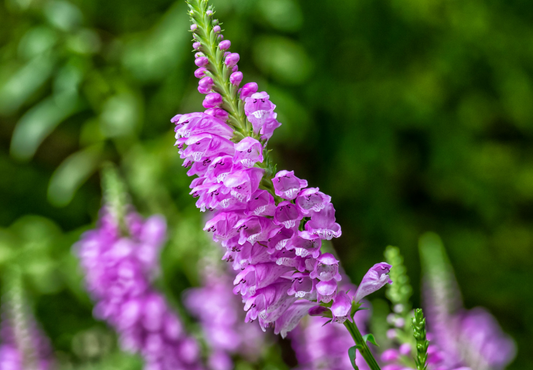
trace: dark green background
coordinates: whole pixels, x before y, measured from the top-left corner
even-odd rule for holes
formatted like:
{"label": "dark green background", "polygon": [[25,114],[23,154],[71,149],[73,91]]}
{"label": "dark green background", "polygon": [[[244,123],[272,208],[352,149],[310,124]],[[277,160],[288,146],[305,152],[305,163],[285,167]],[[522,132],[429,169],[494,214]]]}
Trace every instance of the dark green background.
{"label": "dark green background", "polygon": [[[364,0],[342,1],[255,0],[213,0],[233,51],[241,54],[240,68],[247,82],[255,81],[270,94],[283,124],[270,141],[279,169],[289,169],[332,196],[344,235],[334,242],[343,264],[354,281],[358,281],[370,265],[381,260],[384,247],[390,243],[401,247],[418,298],[419,270],[417,239],[427,230],[438,232],[448,249],[467,307],[486,306],[518,343],[519,355],[509,369],[533,368],[531,345],[533,327],[533,103],[533,2],[524,0]],[[68,358],[74,333],[97,325],[90,318],[90,302],[79,287],[79,275],[69,247],[83,229],[95,220],[100,200],[99,178],[95,171],[104,159],[119,164],[141,213],[163,212],[168,218],[173,234],[166,251],[164,284],[177,298],[184,287],[197,283],[195,243],[202,244],[200,217],[188,193],[188,182],[173,144],[173,127],[168,121],[174,114],[200,110],[202,97],[197,91],[184,1],[97,0],[83,1],[7,0],[0,4],[0,224],[4,234],[20,232],[13,223],[27,213],[47,217],[60,226],[58,241],[44,247],[50,266],[43,274],[52,274],[56,285],[31,288],[40,318],[56,345]],[[31,137],[45,127],[51,134]],[[9,264],[0,252],[0,269]],[[28,256],[18,256],[18,264],[27,264]],[[13,251],[22,245],[11,237]],[[11,141],[16,126],[19,139]]]}

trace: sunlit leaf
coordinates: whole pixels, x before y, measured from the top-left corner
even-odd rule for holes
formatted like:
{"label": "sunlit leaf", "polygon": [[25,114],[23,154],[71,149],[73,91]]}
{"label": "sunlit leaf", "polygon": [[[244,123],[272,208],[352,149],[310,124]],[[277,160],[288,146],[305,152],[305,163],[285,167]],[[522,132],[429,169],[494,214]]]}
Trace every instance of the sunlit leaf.
{"label": "sunlit leaf", "polygon": [[304,48],[290,39],[283,37],[278,37],[266,36],[257,39],[254,44],[254,58],[256,65],[260,68],[262,72],[275,78],[278,82],[291,85],[296,84],[300,84],[307,80],[312,70],[312,63]]}
{"label": "sunlit leaf", "polygon": [[61,122],[75,112],[78,102],[77,93],[69,91],[52,97],[48,97],[33,107],[23,115],[17,124],[13,133],[10,150],[11,155],[21,160],[27,160],[31,159],[42,142]]}
{"label": "sunlit leaf", "polygon": [[0,113],[8,114],[17,110],[50,76],[54,63],[55,57],[49,54],[44,54],[33,59],[21,68],[10,78],[6,82],[3,86],[0,86]]}
{"label": "sunlit leaf", "polygon": [[53,174],[48,187],[48,198],[51,203],[59,207],[66,206],[72,199],[75,193],[80,186],[96,171],[101,160],[101,145],[96,145],[75,153],[65,159]]}

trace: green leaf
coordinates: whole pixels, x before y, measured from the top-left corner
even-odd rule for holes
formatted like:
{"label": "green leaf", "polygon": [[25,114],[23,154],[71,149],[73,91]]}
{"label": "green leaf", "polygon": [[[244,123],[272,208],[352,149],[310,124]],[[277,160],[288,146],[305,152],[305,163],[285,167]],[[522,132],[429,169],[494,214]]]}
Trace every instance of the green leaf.
{"label": "green leaf", "polygon": [[357,347],[355,346],[353,346],[349,348],[348,352],[350,360],[350,361],[352,365],[355,370],[359,370],[355,362],[356,358],[356,351]]}
{"label": "green leaf", "polygon": [[51,177],[48,189],[48,198],[50,202],[56,206],[61,207],[65,206],[69,204],[78,188],[95,172],[101,160],[101,146],[97,144],[84,150],[74,153],[63,161]]}
{"label": "green leaf", "polygon": [[78,100],[76,92],[66,92],[61,94],[57,94],[52,97],[48,97],[40,102],[25,113],[18,122],[13,133],[10,150],[11,155],[21,160],[27,160],[31,159],[42,142],[59,124],[76,111]]}
{"label": "green leaf", "polygon": [[376,343],[376,341],[373,335],[373,334],[367,334],[363,336],[363,338],[365,342],[369,342],[376,346],[380,346]]}

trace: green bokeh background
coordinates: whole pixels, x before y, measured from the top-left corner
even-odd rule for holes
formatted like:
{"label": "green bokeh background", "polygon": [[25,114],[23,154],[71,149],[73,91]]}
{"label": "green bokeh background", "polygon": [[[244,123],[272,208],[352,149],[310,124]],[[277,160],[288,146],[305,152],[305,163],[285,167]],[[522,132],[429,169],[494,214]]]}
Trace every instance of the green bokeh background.
{"label": "green bokeh background", "polygon": [[[439,234],[447,246],[467,307],[486,306],[517,341],[519,353],[510,369],[533,368],[533,292],[533,2],[524,0],[361,0],[327,1],[283,0],[212,0],[234,51],[242,54],[239,66],[247,82],[255,81],[272,96],[282,125],[270,142],[278,168],[289,169],[332,196],[344,235],[334,243],[348,274],[357,282],[369,266],[381,259],[386,244],[401,246],[415,289],[415,297],[419,297],[420,271],[417,238],[428,229]],[[15,263],[23,266],[37,314],[59,353],[73,363],[92,357],[76,347],[93,337],[106,343],[105,326],[90,319],[91,303],[83,289],[70,245],[95,221],[100,202],[99,167],[106,159],[117,163],[125,177],[135,203],[143,214],[164,213],[173,232],[164,253],[162,286],[176,298],[185,287],[199,283],[195,264],[205,240],[200,231],[201,219],[188,192],[188,181],[173,142],[173,128],[169,121],[174,114],[200,110],[202,97],[197,91],[184,1],[96,0],[89,1],[5,0],[0,7],[0,270]],[[109,356],[109,366],[132,359],[122,359]]]}

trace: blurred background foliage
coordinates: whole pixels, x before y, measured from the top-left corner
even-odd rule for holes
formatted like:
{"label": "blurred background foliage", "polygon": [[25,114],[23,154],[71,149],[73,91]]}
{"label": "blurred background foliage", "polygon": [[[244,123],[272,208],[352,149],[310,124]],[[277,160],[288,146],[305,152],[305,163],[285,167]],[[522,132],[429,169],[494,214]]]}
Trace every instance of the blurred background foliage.
{"label": "blurred background foliage", "polygon": [[[255,81],[270,94],[283,124],[271,141],[278,167],[291,170],[332,196],[344,233],[334,244],[350,277],[358,282],[368,267],[379,260],[387,243],[400,246],[415,289],[414,297],[419,297],[419,261],[416,239],[428,229],[439,233],[447,246],[467,307],[486,306],[518,343],[519,355],[509,369],[533,368],[530,338],[533,333],[533,90],[533,6],[529,1],[375,0],[338,1],[270,0],[212,0],[234,50],[240,53],[245,82]],[[188,193],[188,181],[173,144],[173,127],[168,121],[174,114],[200,110],[202,97],[197,93],[185,2],[165,0],[144,1],[4,0],[0,4],[0,270],[13,263],[21,266],[37,315],[64,364],[104,359],[96,368],[136,368],[138,360],[116,351],[109,330],[91,318],[91,303],[83,288],[71,246],[96,218],[100,204],[99,167],[108,159],[120,165],[137,208],[144,214],[163,213],[168,219],[172,235],[164,252],[162,285],[177,302],[183,289],[198,282],[196,262],[207,244],[201,229],[201,217]]]}

